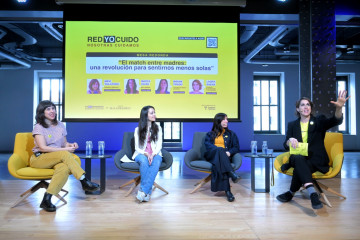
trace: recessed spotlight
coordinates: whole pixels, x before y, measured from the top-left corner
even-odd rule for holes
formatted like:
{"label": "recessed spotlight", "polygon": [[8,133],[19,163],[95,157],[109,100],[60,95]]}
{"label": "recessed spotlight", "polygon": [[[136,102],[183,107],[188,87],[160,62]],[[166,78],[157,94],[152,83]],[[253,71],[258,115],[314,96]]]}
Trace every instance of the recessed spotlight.
{"label": "recessed spotlight", "polygon": [[28,1],[26,0],[15,0],[19,3],[26,3]]}

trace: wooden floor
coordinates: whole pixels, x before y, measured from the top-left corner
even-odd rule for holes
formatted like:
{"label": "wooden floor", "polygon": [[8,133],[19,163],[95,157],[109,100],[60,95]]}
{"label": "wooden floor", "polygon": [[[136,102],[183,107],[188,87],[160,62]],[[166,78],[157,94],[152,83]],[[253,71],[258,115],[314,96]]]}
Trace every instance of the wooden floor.
{"label": "wooden floor", "polygon": [[[119,177],[108,171],[106,191],[102,195],[92,196],[84,194],[78,181],[71,175],[65,187],[70,192],[65,198],[69,204],[63,205],[53,197],[53,202],[58,207],[56,213],[49,213],[38,208],[45,190],[40,190],[14,209],[10,207],[20,194],[32,186],[36,182],[8,179],[0,180],[0,239],[47,239],[51,240],[62,239],[147,239],[181,240],[192,239],[299,239],[305,240],[320,239],[360,239],[360,180],[358,172],[358,163],[355,168],[353,163],[359,159],[360,154],[348,155],[349,163],[344,165],[341,178],[322,181],[346,196],[346,201],[332,194],[327,195],[334,208],[328,207],[315,211],[311,208],[307,193],[298,192],[290,203],[281,203],[276,200],[276,196],[289,188],[290,177],[275,172],[275,185],[269,193],[255,193],[250,190],[249,160],[244,158],[239,173],[242,177],[241,182],[232,185],[232,191],[237,199],[232,203],[227,202],[224,195],[211,192],[209,184],[194,194],[189,194],[197,181],[206,175],[186,168],[181,161],[181,152],[179,159],[174,161],[173,169],[160,175],[155,181],[169,191],[168,196],[158,189],[154,191],[150,202],[138,204],[135,200],[135,191],[129,197],[124,196],[129,188],[119,189],[119,186],[135,175],[126,175],[109,164],[108,168],[114,168]],[[258,165],[257,172],[262,175],[262,167]],[[264,179],[259,178],[260,185]],[[352,175],[355,170],[356,176]]]}

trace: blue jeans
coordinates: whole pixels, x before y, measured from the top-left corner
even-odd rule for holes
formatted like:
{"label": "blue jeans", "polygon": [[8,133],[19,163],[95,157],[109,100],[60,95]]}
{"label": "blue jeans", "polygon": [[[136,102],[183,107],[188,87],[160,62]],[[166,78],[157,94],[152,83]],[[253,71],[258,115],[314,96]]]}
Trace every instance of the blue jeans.
{"label": "blue jeans", "polygon": [[162,161],[162,157],[158,155],[154,157],[152,162],[150,166],[149,163],[148,159],[145,155],[141,154],[140,154],[136,156],[135,161],[136,162],[140,165],[140,173],[141,177],[140,190],[144,192],[146,194],[151,194],[153,184],[157,175],[160,166]]}

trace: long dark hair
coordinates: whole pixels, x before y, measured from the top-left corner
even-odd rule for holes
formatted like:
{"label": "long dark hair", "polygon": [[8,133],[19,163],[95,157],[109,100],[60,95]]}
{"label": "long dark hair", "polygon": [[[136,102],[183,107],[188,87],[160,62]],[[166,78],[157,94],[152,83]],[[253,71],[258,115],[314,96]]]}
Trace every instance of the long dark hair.
{"label": "long dark hair", "polygon": [[158,87],[156,91],[158,93],[162,92],[161,91],[161,82],[165,81],[167,85],[166,88],[165,92],[168,92],[168,81],[165,79],[161,79],[159,82]]}
{"label": "long dark hair", "polygon": [[[148,113],[150,108],[155,109],[153,106],[146,106],[141,109],[141,110],[139,122],[138,127],[139,143],[140,147],[142,147],[146,139],[147,126],[148,120]],[[155,122],[151,122],[150,135],[150,139],[155,142],[158,140],[157,137],[158,132],[159,130],[158,126]]]}
{"label": "long dark hair", "polygon": [[[55,104],[48,100],[42,100],[38,105],[36,110],[36,114],[35,119],[37,124],[38,123],[45,128],[48,128],[49,126],[45,121],[45,109],[52,106],[56,109],[56,108]],[[55,114],[55,119],[53,120],[53,124],[57,125],[57,114]]]}
{"label": "long dark hair", "polygon": [[[221,125],[221,122],[228,116],[224,113],[217,113],[214,118],[213,122],[213,126],[211,131],[213,132],[215,137],[216,137],[220,136],[224,129]],[[228,128],[225,129],[228,130]]]}
{"label": "long dark hair", "polygon": [[295,106],[296,105],[295,115],[298,117],[300,117],[300,113],[297,110],[298,107],[299,109],[300,103],[302,100],[306,100],[310,103],[311,111],[310,116],[313,116],[314,108],[314,104],[310,99],[306,97],[303,97],[301,98],[297,101],[296,102]]}
{"label": "long dark hair", "polygon": [[[128,79],[126,86],[126,90],[127,94],[132,93],[136,93],[137,85],[135,79]],[[133,81],[134,85],[133,91],[131,91],[129,84],[130,81]]]}

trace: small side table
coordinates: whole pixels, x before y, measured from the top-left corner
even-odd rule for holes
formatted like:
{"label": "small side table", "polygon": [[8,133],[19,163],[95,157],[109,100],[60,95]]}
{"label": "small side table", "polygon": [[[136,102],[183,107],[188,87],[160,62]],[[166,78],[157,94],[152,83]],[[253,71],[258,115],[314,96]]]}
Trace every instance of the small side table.
{"label": "small side table", "polygon": [[[244,156],[247,157],[251,158],[251,190],[257,193],[266,193],[270,192],[270,159],[276,157],[272,155],[263,155],[261,154],[257,155],[253,155],[249,154]],[[263,189],[256,189],[255,186],[255,159],[257,158],[264,158],[265,160],[265,188]]]}
{"label": "small side table", "polygon": [[91,181],[91,165],[92,159],[100,159],[100,190],[93,192],[91,192],[85,191],[85,194],[99,195],[105,191],[106,183],[106,158],[110,158],[113,156],[109,155],[103,155],[105,156],[94,155],[90,156],[82,155],[78,155],[79,158],[84,159],[85,159],[85,175],[87,179]]}

